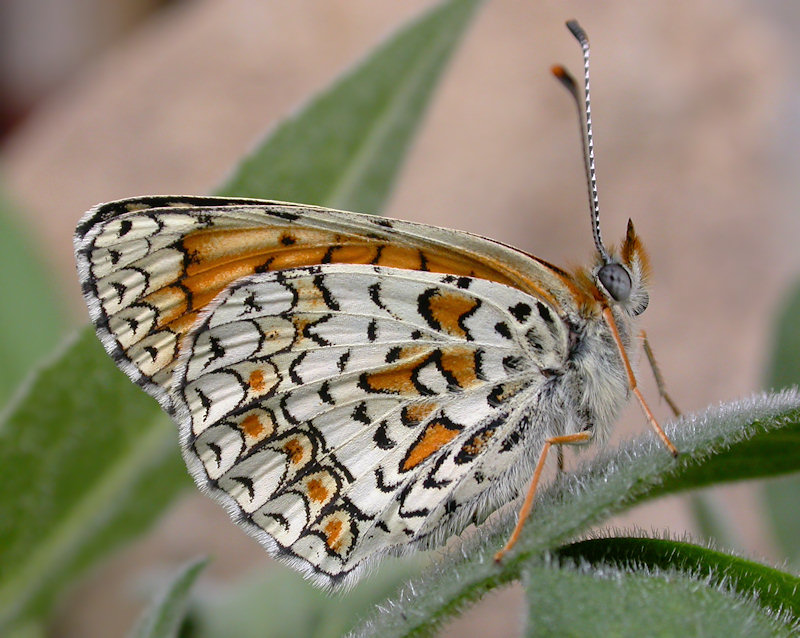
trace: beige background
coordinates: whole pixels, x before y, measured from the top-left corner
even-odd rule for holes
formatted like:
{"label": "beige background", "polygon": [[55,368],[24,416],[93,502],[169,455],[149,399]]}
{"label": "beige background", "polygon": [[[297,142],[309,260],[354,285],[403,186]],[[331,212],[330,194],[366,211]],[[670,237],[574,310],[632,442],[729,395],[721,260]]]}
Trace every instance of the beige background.
{"label": "beige background", "polygon": [[[797,77],[791,15],[777,15],[779,3],[691,1],[653,2],[497,2],[480,12],[441,86],[389,204],[387,215],[483,233],[565,266],[589,262],[592,248],[574,109],[548,69],[556,61],[580,72],[580,52],[562,22],[576,16],[592,37],[594,117],[603,229],[607,242],[620,239],[631,216],[652,255],[654,275],[650,307],[642,318],[673,394],[686,411],[759,389],[774,309],[800,268],[796,241],[800,224],[795,208],[797,163]],[[71,233],[81,213],[96,202],[140,194],[209,192],[255,139],[427,2],[211,0],[181,3],[159,14],[87,66],[34,114],[3,149],[0,166],[9,190],[26,211],[80,321],[85,320],[71,255]],[[85,637],[119,635],[129,626],[141,603],[141,585],[160,570],[203,552],[216,555],[205,582],[233,580],[244,571],[273,569],[264,554],[210,502],[193,493],[167,514],[148,536],[92,574],[63,606],[56,635]],[[518,636],[522,595],[513,588],[493,597],[445,630],[447,636]],[[732,486],[715,492],[744,550],[779,562],[757,515],[758,496],[751,486]],[[640,508],[609,524],[681,533],[693,526],[684,502],[675,497]],[[645,425],[634,405],[623,417],[616,440],[643,431]],[[657,403],[652,382],[643,374],[645,393]]]}

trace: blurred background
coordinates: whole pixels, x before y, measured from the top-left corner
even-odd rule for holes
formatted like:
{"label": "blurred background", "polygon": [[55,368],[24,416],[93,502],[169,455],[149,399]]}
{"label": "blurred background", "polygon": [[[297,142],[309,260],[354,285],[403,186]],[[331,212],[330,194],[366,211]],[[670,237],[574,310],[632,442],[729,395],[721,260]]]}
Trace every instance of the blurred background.
{"label": "blurred background", "polygon": [[[789,0],[678,0],[668,3],[563,1],[488,2],[476,18],[439,89],[384,214],[485,234],[563,266],[588,263],[593,255],[575,109],[548,69],[555,62],[581,73],[580,51],[562,23],[577,17],[593,40],[593,115],[604,238],[619,241],[630,216],[651,253],[654,270],[650,307],[642,319],[672,394],[685,412],[762,389],[775,311],[800,272],[796,176],[800,174],[800,75],[796,65],[800,8]],[[378,4],[369,0],[314,1],[212,0],[2,0],[0,12],[0,182],[54,284],[63,294],[64,312],[75,327],[87,322],[72,258],[72,231],[82,213],[97,202],[144,194],[201,194],[211,192],[260,136],[406,20],[433,3],[423,0]],[[201,553],[215,556],[205,577],[215,582],[235,581],[245,571],[280,569],[210,501],[193,492],[180,501],[148,536],[89,575],[62,606],[54,636],[118,636],[130,626],[144,599],[141,584],[157,571]],[[757,486],[750,484],[720,488],[711,493],[738,549],[771,563],[783,561],[758,513],[762,505]],[[512,587],[475,608],[444,631],[447,636],[518,636],[522,595]],[[648,504],[610,522],[610,526],[696,533],[690,506],[681,497]],[[636,406],[630,405],[611,444],[646,428]],[[643,389],[665,421],[668,414],[643,366]]]}

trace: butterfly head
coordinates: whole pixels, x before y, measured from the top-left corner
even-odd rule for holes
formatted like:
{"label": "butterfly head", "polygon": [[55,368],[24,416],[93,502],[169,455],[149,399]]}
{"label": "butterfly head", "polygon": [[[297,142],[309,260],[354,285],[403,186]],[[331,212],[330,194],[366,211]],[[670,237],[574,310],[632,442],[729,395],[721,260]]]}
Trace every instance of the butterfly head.
{"label": "butterfly head", "polygon": [[647,285],[650,269],[649,257],[634,229],[633,223],[629,220],[625,239],[623,241],[618,255],[613,250],[605,255],[599,255],[598,263],[592,271],[598,289],[614,304],[622,307],[632,316],[637,316],[647,308],[649,301]]}

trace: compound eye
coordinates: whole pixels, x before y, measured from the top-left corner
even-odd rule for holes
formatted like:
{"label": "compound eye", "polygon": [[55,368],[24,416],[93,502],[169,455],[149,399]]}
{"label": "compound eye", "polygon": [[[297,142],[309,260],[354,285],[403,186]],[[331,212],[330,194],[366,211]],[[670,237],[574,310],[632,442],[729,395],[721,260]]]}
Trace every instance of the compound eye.
{"label": "compound eye", "polygon": [[603,266],[598,272],[598,278],[613,299],[620,302],[628,300],[630,296],[632,285],[630,276],[623,266],[617,263],[610,263]]}

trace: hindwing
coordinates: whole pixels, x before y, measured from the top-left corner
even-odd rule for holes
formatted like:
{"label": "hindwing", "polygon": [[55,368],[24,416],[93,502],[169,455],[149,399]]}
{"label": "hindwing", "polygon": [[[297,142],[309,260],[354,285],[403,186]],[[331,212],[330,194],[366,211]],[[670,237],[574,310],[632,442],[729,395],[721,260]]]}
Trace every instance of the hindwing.
{"label": "hindwing", "polygon": [[505,285],[479,279],[361,265],[326,265],[253,275],[231,285],[208,307],[183,346],[172,389],[184,456],[197,483],[225,505],[235,518],[275,555],[300,561],[317,581],[329,585],[353,578],[370,558],[403,545],[425,541],[438,532],[452,534],[485,497],[495,507],[518,486],[492,491],[493,480],[513,468],[523,453],[517,446],[522,422],[547,380],[542,370],[561,364],[567,355],[567,335],[562,323],[544,321],[531,296]]}

